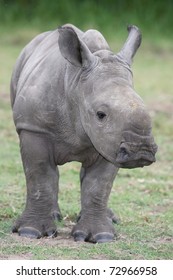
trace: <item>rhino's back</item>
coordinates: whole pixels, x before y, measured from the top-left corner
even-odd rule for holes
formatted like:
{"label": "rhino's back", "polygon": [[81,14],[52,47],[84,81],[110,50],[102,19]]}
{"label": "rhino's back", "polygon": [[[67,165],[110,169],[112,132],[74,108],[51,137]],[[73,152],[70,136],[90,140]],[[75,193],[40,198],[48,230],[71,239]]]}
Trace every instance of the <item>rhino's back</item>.
{"label": "rhino's back", "polygon": [[[40,73],[40,68],[43,63],[44,65],[44,63],[52,51],[54,49],[58,49],[58,41],[57,31],[50,31],[41,34],[34,38],[22,51],[17,61],[12,75],[11,84],[11,93],[12,105],[13,105],[15,100],[15,96],[20,93],[22,89],[28,85],[32,85],[31,79],[33,82],[34,74],[36,78],[37,76],[37,84],[38,82],[38,76]],[[46,69],[46,67],[44,67],[41,72],[44,72]],[[49,63],[47,63],[48,67]]]}
{"label": "rhino's back", "polygon": [[[63,66],[64,62],[64,58],[61,56],[58,45],[58,28],[57,30],[45,32],[37,36],[24,48],[19,57],[16,63],[13,73],[11,81],[11,102],[13,107],[16,95],[19,94],[24,87],[30,86],[35,83],[36,84],[43,83],[47,80],[51,80],[54,71],[58,72],[59,68]],[[103,49],[109,49],[108,45],[101,33],[95,30],[89,30],[84,33],[80,30],[71,24],[64,25],[73,28],[80,38],[82,40],[83,40],[91,51],[92,52]]]}
{"label": "rhino's back", "polygon": [[39,128],[44,128],[47,126],[51,127],[55,118],[57,103],[63,102],[61,94],[63,93],[63,85],[62,81],[63,77],[64,59],[60,53],[58,45],[58,30],[55,30],[41,34],[31,41],[23,50],[17,61],[12,77],[11,84],[11,101],[13,109],[13,114],[15,123],[18,130],[25,129],[33,130]]}

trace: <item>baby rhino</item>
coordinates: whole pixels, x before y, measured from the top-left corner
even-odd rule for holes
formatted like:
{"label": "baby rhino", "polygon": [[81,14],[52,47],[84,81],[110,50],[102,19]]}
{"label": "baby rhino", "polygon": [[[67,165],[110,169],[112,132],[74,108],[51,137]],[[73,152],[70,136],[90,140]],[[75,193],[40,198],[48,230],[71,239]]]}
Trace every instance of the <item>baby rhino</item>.
{"label": "baby rhino", "polygon": [[27,196],[25,209],[14,225],[13,232],[17,232],[21,236],[33,238],[39,238],[45,236],[56,236],[57,232],[54,219],[61,219],[61,213],[58,204],[58,182],[59,176],[57,166],[73,161],[81,162],[80,180],[81,184],[81,211],[77,224],[73,227],[72,235],[76,241],[105,242],[112,241],[114,237],[114,228],[111,221],[115,218],[113,214],[107,207],[108,200],[114,180],[119,168],[133,168],[147,166],[154,162],[157,148],[151,133],[151,120],[142,100],[133,89],[133,81],[131,68],[132,60],[141,42],[141,35],[139,29],[133,25],[128,27],[128,38],[119,53],[115,54],[111,51],[109,46],[102,34],[95,30],[90,30],[83,32],[74,26],[67,24],[56,30],[44,33],[37,36],[24,48],[17,61],[13,73],[11,83],[11,101],[15,126],[20,139],[21,154],[27,185]]}

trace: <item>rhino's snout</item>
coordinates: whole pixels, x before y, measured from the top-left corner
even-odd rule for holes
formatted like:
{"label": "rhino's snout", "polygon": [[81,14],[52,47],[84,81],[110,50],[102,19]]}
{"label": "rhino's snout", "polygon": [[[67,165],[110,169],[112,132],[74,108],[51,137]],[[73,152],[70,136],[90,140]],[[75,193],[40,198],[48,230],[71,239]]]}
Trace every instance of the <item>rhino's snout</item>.
{"label": "rhino's snout", "polygon": [[124,143],[121,143],[118,154],[116,160],[117,165],[121,168],[132,168],[148,166],[149,165],[156,161],[155,156],[155,154],[157,150],[157,145],[153,142],[150,144],[146,145],[142,145],[126,143],[122,142]]}

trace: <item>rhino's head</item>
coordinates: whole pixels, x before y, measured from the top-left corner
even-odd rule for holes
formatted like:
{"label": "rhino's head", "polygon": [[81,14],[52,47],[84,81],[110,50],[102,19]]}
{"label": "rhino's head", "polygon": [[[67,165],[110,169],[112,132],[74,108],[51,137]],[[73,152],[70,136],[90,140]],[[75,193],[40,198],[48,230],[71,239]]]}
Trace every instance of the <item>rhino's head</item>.
{"label": "rhino's head", "polygon": [[[155,161],[155,155],[157,148],[151,133],[151,120],[144,104],[142,100],[133,89],[132,73],[130,67],[132,63],[132,59],[136,52],[141,42],[141,35],[138,28],[134,26],[128,27],[129,35],[121,51],[116,55],[111,52],[105,40],[99,32],[93,31],[84,34],[82,38],[78,38],[77,34],[70,28],[62,28],[60,31],[59,44],[62,55],[66,58],[74,71],[74,67],[78,67],[77,78],[75,82],[75,86],[78,97],[79,109],[83,127],[97,151],[105,158],[117,166],[123,168],[129,168],[142,167],[150,164]],[[89,40],[90,45],[86,46]]]}

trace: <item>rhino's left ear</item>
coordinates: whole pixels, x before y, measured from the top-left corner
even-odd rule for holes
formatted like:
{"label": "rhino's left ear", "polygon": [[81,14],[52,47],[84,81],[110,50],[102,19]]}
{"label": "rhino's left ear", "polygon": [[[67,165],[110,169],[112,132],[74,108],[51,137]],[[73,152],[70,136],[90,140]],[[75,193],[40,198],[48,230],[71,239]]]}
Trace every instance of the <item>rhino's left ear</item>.
{"label": "rhino's left ear", "polygon": [[86,45],[86,44],[79,39],[75,31],[70,27],[63,27],[58,29],[59,33],[58,44],[59,42],[59,48],[61,53],[63,57],[69,61],[72,64],[78,67],[82,67],[86,68],[90,66],[95,58]]}
{"label": "rhino's left ear", "polygon": [[142,36],[140,31],[137,27],[133,25],[129,25],[127,29],[128,29],[128,37],[124,45],[121,50],[118,54],[118,56],[122,58],[124,60],[130,65],[132,64],[132,60],[136,52],[140,45],[142,40]]}

